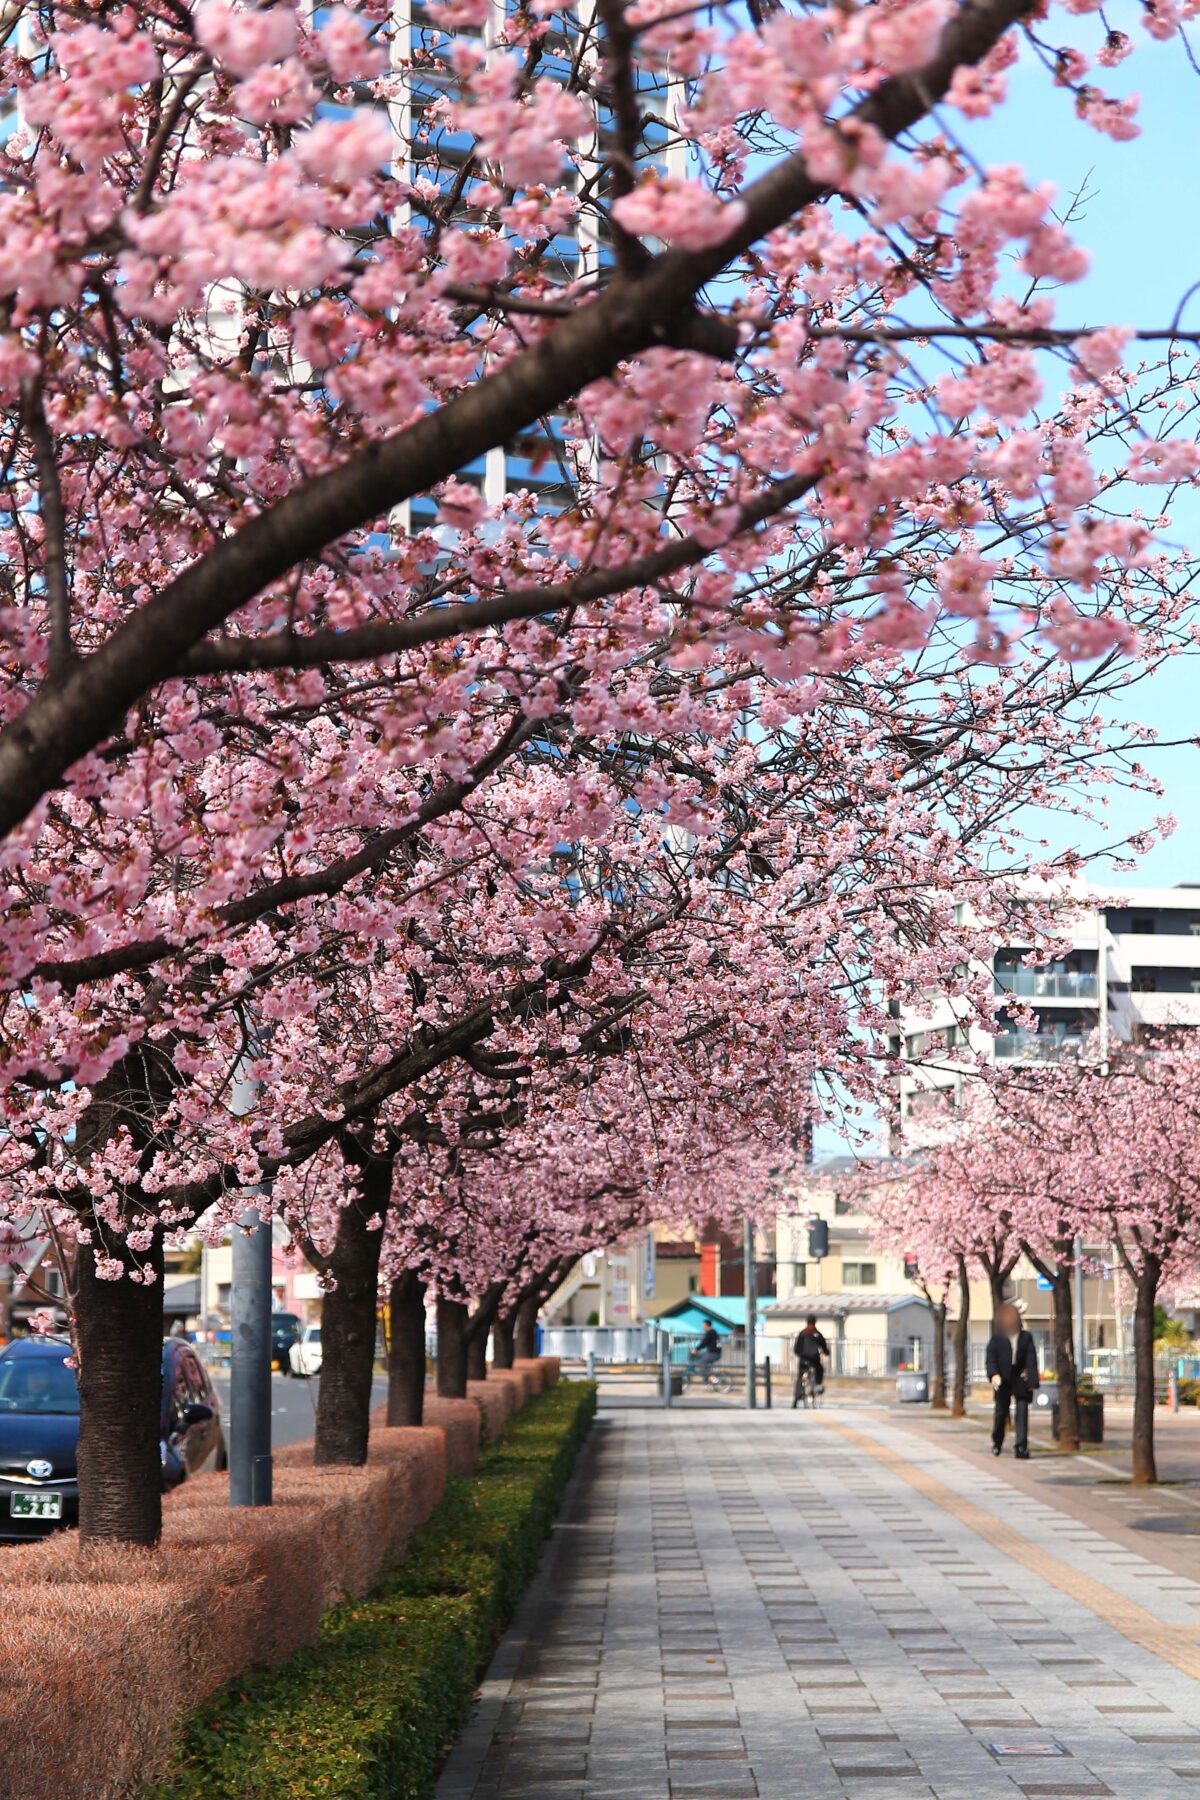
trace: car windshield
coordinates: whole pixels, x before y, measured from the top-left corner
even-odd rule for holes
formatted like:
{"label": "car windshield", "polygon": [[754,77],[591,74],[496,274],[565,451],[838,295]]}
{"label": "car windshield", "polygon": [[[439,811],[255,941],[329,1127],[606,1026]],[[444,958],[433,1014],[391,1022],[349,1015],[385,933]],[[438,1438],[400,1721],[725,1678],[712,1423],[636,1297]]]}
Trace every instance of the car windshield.
{"label": "car windshield", "polygon": [[307,1333],[307,1338],[310,1343],[319,1343],[321,1340],[321,1327],[310,1327]]}
{"label": "car windshield", "polygon": [[63,1359],[41,1356],[26,1358],[0,1358],[0,1413],[79,1414],[79,1398],[75,1375]]}

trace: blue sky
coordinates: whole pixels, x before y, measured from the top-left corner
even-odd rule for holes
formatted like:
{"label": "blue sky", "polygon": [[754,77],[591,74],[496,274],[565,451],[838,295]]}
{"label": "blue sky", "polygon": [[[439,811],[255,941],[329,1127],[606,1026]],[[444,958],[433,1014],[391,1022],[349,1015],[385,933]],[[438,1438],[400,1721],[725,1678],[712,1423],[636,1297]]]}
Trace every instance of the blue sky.
{"label": "blue sky", "polygon": [[[1059,295],[1058,322],[1064,325],[1110,323],[1149,327],[1168,325],[1188,287],[1200,280],[1200,182],[1195,174],[1200,142],[1200,81],[1178,41],[1154,45],[1137,24],[1141,6],[1127,1],[1105,11],[1110,25],[1127,30],[1138,48],[1118,70],[1099,70],[1097,84],[1119,97],[1140,93],[1142,135],[1131,143],[1117,145],[1075,119],[1072,95],[1054,86],[1044,70],[1026,58],[1010,74],[1010,102],[992,118],[957,130],[981,163],[1020,163],[1031,181],[1052,180],[1063,202],[1085,185],[1091,197],[1073,234],[1092,254],[1090,275]],[[1062,815],[1030,818],[1030,832],[1046,836],[1053,847],[1092,850],[1150,824],[1158,812],[1175,814],[1178,829],[1118,878],[1123,887],[1200,881],[1200,747],[1192,743],[1139,754],[1166,789],[1160,800],[1112,789],[1102,825]],[[1162,741],[1200,737],[1200,656],[1181,656],[1129,688],[1123,717],[1153,725]],[[1045,41],[1073,43],[1085,50],[1101,41],[1097,18],[1072,18],[1056,9],[1053,30],[1041,28]],[[818,1159],[848,1148],[837,1129],[828,1125],[817,1132]],[[1200,330],[1199,292],[1184,315],[1184,325]],[[1200,503],[1187,521],[1200,554]],[[1103,863],[1092,872],[1101,881],[1110,873]],[[1185,523],[1176,507],[1180,538]]]}
{"label": "blue sky", "polygon": [[[1168,325],[1188,287],[1200,280],[1200,184],[1195,175],[1200,139],[1200,81],[1178,40],[1155,45],[1137,25],[1141,7],[1126,1],[1105,11],[1110,25],[1127,30],[1137,48],[1119,69],[1094,72],[1106,93],[1140,93],[1142,136],[1127,145],[1115,144],[1075,119],[1072,95],[1053,86],[1046,72],[1026,58],[1010,75],[1010,102],[990,121],[976,122],[960,134],[983,163],[1019,162],[1031,180],[1052,180],[1063,200],[1085,185],[1091,196],[1074,236],[1092,255],[1088,278],[1060,294],[1058,312],[1062,324],[1113,322],[1146,327]],[[1200,749],[1190,743],[1185,748],[1151,751],[1144,760],[1166,787],[1162,802],[1114,792],[1103,831],[1070,818],[1052,822],[1052,842],[1089,848],[1150,823],[1156,811],[1172,812],[1179,822],[1175,834],[1144,857],[1123,882],[1162,885],[1200,878]],[[1129,689],[1125,716],[1154,726],[1163,740],[1200,736],[1200,658],[1188,654]],[[1070,42],[1087,51],[1101,40],[1098,18],[1070,18],[1058,9],[1041,36],[1052,43]],[[1200,330],[1199,292],[1183,317],[1186,325]],[[1200,533],[1200,505],[1188,523]]]}

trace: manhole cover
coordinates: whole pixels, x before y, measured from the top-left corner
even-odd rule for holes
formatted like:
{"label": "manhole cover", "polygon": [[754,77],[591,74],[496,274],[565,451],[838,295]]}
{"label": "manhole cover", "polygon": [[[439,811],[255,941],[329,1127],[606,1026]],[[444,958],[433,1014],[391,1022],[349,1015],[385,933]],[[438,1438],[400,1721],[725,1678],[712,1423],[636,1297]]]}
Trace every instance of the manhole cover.
{"label": "manhole cover", "polygon": [[1065,1747],[1056,1741],[1026,1741],[1010,1744],[989,1744],[987,1747],[994,1757],[1001,1759],[1034,1757],[1064,1757],[1070,1754]]}
{"label": "manhole cover", "polygon": [[1184,1516],[1172,1515],[1158,1515],[1125,1522],[1135,1529],[1159,1532],[1173,1535],[1200,1536],[1200,1513],[1193,1515]]}

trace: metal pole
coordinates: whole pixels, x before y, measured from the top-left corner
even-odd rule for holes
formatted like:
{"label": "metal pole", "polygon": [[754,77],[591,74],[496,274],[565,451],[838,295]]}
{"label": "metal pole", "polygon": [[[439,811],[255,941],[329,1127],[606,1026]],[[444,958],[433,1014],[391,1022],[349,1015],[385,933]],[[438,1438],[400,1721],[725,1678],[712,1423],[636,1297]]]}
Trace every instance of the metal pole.
{"label": "metal pole", "polygon": [[595,1354],[594,1350],[588,1350],[586,1358],[586,1375],[589,1382],[595,1381],[596,1375],[596,1371]]}
{"label": "metal pole", "polygon": [[269,1219],[261,1222],[257,1208],[249,1209],[232,1235],[232,1336],[229,1457],[231,1506],[268,1506],[272,1503],[271,1394],[272,1228]]}
{"label": "metal pole", "polygon": [[756,1290],[754,1228],[752,1219],[747,1215],[744,1221],[744,1246],[743,1261],[745,1304],[746,1350],[746,1406],[754,1410],[757,1405],[755,1352],[756,1332]]}
{"label": "metal pole", "polygon": [[668,1407],[672,1405],[671,1364],[671,1341],[668,1333],[663,1344],[661,1371],[662,1381],[662,1396],[664,1406]]}
{"label": "metal pole", "polygon": [[770,1357],[764,1357],[763,1370],[764,1402],[765,1409],[770,1410],[772,1406],[772,1371]]}
{"label": "metal pole", "polygon": [[1078,1377],[1083,1375],[1086,1356],[1086,1333],[1084,1311],[1084,1283],[1082,1266],[1083,1252],[1083,1238],[1077,1235],[1074,1240],[1074,1294],[1075,1316],[1076,1370]]}

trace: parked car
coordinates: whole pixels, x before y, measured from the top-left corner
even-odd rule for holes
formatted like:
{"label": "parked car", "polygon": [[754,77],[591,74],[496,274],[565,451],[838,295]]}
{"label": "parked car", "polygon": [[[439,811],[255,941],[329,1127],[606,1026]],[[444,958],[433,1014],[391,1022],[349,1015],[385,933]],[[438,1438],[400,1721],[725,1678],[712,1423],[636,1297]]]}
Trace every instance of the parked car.
{"label": "parked car", "polygon": [[[79,1426],[79,1395],[68,1341],[53,1336],[18,1338],[0,1353],[0,1541],[26,1541],[78,1523],[77,1445]],[[173,1488],[211,1459],[223,1468],[225,1449],[217,1396],[194,1348],[187,1340],[176,1338],[164,1341],[160,1441],[164,1491]]]}
{"label": "parked car", "polygon": [[321,1328],[318,1324],[305,1327],[299,1342],[292,1344],[289,1354],[292,1374],[306,1378],[320,1373],[322,1357]]}
{"label": "parked car", "polygon": [[272,1313],[271,1323],[272,1345],[272,1367],[278,1367],[285,1375],[290,1373],[290,1353],[292,1346],[300,1340],[302,1327],[298,1315],[288,1312]]}

